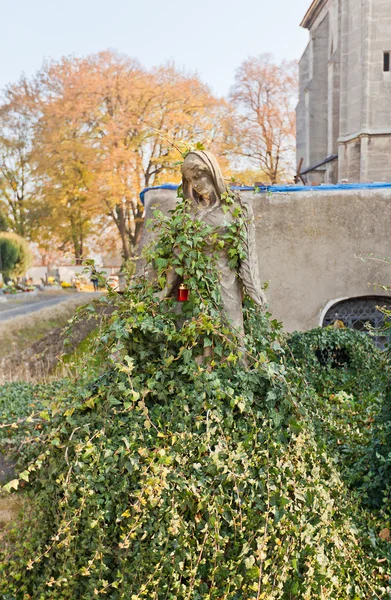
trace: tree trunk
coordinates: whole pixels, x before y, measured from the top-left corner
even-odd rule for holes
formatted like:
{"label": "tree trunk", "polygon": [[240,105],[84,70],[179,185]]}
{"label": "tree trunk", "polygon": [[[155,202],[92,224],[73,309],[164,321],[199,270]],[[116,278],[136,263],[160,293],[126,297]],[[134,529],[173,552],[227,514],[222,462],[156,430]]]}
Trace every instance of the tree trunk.
{"label": "tree trunk", "polygon": [[75,222],[74,216],[70,215],[71,232],[71,236],[73,245],[76,265],[81,265],[83,261],[82,262],[83,256],[83,246],[82,231],[80,231],[80,224]]}
{"label": "tree trunk", "polygon": [[140,241],[142,231],[144,223],[143,212],[144,211],[139,209],[141,208],[138,206],[136,214],[134,216],[135,225],[135,229],[134,233],[132,237],[132,243],[134,248],[136,249]]}
{"label": "tree trunk", "polygon": [[120,204],[115,207],[115,215],[114,220],[116,224],[121,238],[123,255],[125,261],[129,260],[132,256],[132,254],[129,237],[126,224],[126,220],[125,207],[123,204]]}

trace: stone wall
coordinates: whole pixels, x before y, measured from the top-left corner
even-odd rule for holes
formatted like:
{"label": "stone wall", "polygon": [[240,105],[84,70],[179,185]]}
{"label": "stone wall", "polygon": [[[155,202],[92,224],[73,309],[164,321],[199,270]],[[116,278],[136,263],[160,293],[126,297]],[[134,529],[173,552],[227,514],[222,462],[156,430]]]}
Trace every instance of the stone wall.
{"label": "stone wall", "polygon": [[341,23],[342,36],[341,37],[341,107],[340,136],[344,137],[360,131],[361,127],[362,91],[363,76],[367,65],[364,64],[363,29],[363,21],[365,14],[365,10],[364,3],[353,0],[342,0]]}
{"label": "stone wall", "polygon": [[329,16],[328,13],[319,25],[313,38],[313,69],[312,78],[309,88],[310,99],[309,114],[310,154],[310,158],[311,166],[324,160],[328,154],[328,127],[327,123],[328,117],[328,84],[327,80],[328,68],[329,28]]}
{"label": "stone wall", "polygon": [[[318,0],[310,9],[302,23],[310,32],[310,43],[300,62],[300,89],[297,113],[297,159],[305,158],[303,169],[312,167],[329,156],[339,153],[338,163],[329,163],[324,170],[312,171],[308,177],[308,182],[323,180],[332,184],[347,178],[350,182],[391,181],[391,103],[391,72],[383,72],[383,52],[391,52],[391,13],[389,0]],[[324,148],[324,117],[327,121],[327,144]],[[328,41],[327,54],[325,58],[325,39],[327,35]]]}
{"label": "stone wall", "polygon": [[[328,13],[318,26],[313,35],[300,63],[300,80],[299,103],[297,107],[297,158],[298,162],[303,158],[302,171],[324,160],[327,156],[328,142],[328,78],[329,18]],[[324,181],[324,168],[320,178],[314,172],[311,176],[311,181]]]}
{"label": "stone wall", "polygon": [[369,100],[368,115],[367,121],[370,130],[379,133],[386,132],[391,138],[391,72],[383,72],[383,54],[385,50],[391,52],[391,8],[389,0],[373,0],[369,3],[370,7],[368,18],[369,51],[368,56],[369,67],[368,72],[368,82],[367,87]]}
{"label": "stone wall", "polygon": [[[326,307],[338,300],[373,295],[391,295],[373,288],[370,284],[389,284],[391,279],[391,265],[370,260],[360,260],[370,254],[383,258],[391,255],[389,224],[391,220],[391,188],[348,190],[337,189],[330,191],[300,191],[267,194],[263,193],[241,192],[252,202],[256,221],[259,263],[262,281],[269,282],[267,294],[273,316],[283,321],[286,331],[305,330],[318,326]],[[154,206],[167,213],[176,203],[176,192],[171,190],[151,189],[145,195],[146,220],[151,220]],[[150,241],[153,235],[145,229],[143,236],[143,243]]]}
{"label": "stone wall", "polygon": [[308,92],[307,88],[310,80],[309,66],[311,57],[311,48],[309,43],[306,49],[299,64],[299,99],[296,111],[296,153],[298,166],[302,159],[301,168],[303,170],[310,167],[309,144],[309,139],[307,139],[308,129],[308,121],[306,104],[308,101]]}
{"label": "stone wall", "polygon": [[[368,146],[368,170],[373,181],[386,182],[391,180],[391,135],[379,135],[367,138]],[[391,105],[391,89],[390,91],[390,107]]]}

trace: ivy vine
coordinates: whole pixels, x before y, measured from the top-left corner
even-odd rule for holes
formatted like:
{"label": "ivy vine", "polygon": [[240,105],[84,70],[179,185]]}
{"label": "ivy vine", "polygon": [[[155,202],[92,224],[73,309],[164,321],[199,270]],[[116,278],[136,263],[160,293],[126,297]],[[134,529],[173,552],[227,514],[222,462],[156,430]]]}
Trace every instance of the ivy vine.
{"label": "ivy vine", "polygon": [[[102,360],[86,364],[78,379],[62,386],[31,427],[26,421],[26,434],[30,435],[29,455],[23,457],[20,475],[30,488],[25,510],[18,523],[7,534],[0,565],[0,590],[3,600],[72,600],[79,598],[182,600],[297,600],[386,598],[390,595],[387,555],[378,556],[369,542],[361,507],[346,485],[325,437],[316,425],[313,407],[320,391],[308,383],[303,369],[281,331],[281,325],[246,298],[244,309],[248,366],[241,361],[242,350],[222,320],[215,257],[224,242],[232,251],[232,266],[241,258],[240,232],[242,215],[237,214],[235,224],[223,240],[209,227],[190,216],[185,200],[168,217],[158,216],[159,238],[147,254],[157,271],[157,283],[137,280],[121,298],[111,294],[107,300],[115,309],[95,348]],[[179,319],[175,298],[157,298],[169,268],[185,279],[192,293]],[[206,364],[198,359],[207,346],[214,346],[213,359]],[[8,489],[18,488],[18,478]]]}

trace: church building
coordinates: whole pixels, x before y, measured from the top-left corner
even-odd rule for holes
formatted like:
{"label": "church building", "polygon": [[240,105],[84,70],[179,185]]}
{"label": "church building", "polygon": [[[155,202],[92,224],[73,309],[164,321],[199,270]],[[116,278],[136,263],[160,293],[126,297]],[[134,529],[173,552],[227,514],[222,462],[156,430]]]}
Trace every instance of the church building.
{"label": "church building", "polygon": [[300,178],[307,184],[347,182],[391,182],[391,9],[390,0],[313,0],[301,24],[310,34],[309,43],[300,61],[300,81],[299,102],[297,108],[297,165]]}

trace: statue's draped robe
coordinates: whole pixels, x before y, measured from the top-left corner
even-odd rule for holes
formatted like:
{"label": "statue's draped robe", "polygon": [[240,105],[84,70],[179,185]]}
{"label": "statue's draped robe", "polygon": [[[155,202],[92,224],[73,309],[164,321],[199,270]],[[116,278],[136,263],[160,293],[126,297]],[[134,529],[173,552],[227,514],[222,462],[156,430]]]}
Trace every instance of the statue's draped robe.
{"label": "statue's draped robe", "polygon": [[[216,261],[223,312],[228,324],[234,329],[236,334],[240,336],[244,336],[243,315],[243,296],[245,291],[259,306],[263,307],[266,302],[259,279],[257,257],[255,253],[255,244],[254,220],[251,208],[242,200],[238,200],[243,210],[243,215],[246,220],[246,226],[243,233],[243,242],[245,249],[250,255],[237,271],[230,268],[228,254],[228,242],[223,248],[219,249],[206,246],[205,252],[215,256]],[[229,210],[223,211],[223,204],[219,202],[212,206],[208,206],[201,202],[193,203],[191,214],[198,220],[212,227],[221,240],[228,228],[235,220],[231,213],[236,204],[231,205]],[[167,275],[167,284],[162,293],[162,297],[173,295],[179,284],[179,277],[172,269]]]}
{"label": "statue's draped robe", "polygon": [[[187,178],[183,175],[183,195],[191,204],[191,214],[198,220],[212,227],[217,234],[222,239],[227,229],[235,220],[232,214],[236,207],[240,207],[241,211],[240,217],[244,222],[241,240],[246,257],[240,264],[238,270],[233,270],[229,267],[228,250],[228,242],[221,250],[206,246],[205,252],[215,255],[222,303],[223,314],[230,325],[241,338],[244,334],[243,317],[243,296],[245,292],[258,306],[262,307],[267,303],[260,282],[256,249],[254,216],[251,206],[235,192],[231,192],[226,186],[216,158],[211,152],[197,150],[189,153],[183,164],[183,173],[186,161],[198,164],[204,172],[209,173],[214,191],[206,200],[198,195],[195,190],[194,178]],[[179,286],[179,276],[171,269],[167,274],[167,284],[160,297],[173,295]],[[228,196],[232,200],[230,204],[225,203]]]}
{"label": "statue's draped robe", "polygon": [[[210,254],[214,254],[216,261],[216,267],[218,274],[220,291],[224,313],[227,318],[229,323],[239,335],[243,335],[243,314],[242,310],[243,296],[242,284],[236,271],[232,270],[229,266],[227,251],[227,247],[218,250],[210,248]],[[208,208],[201,205],[197,206],[194,212],[194,217],[208,225],[212,226],[214,230],[218,232],[220,240],[228,227],[234,220],[230,211],[224,212],[220,203],[215,206]],[[209,252],[209,248],[206,248],[205,252]]]}

